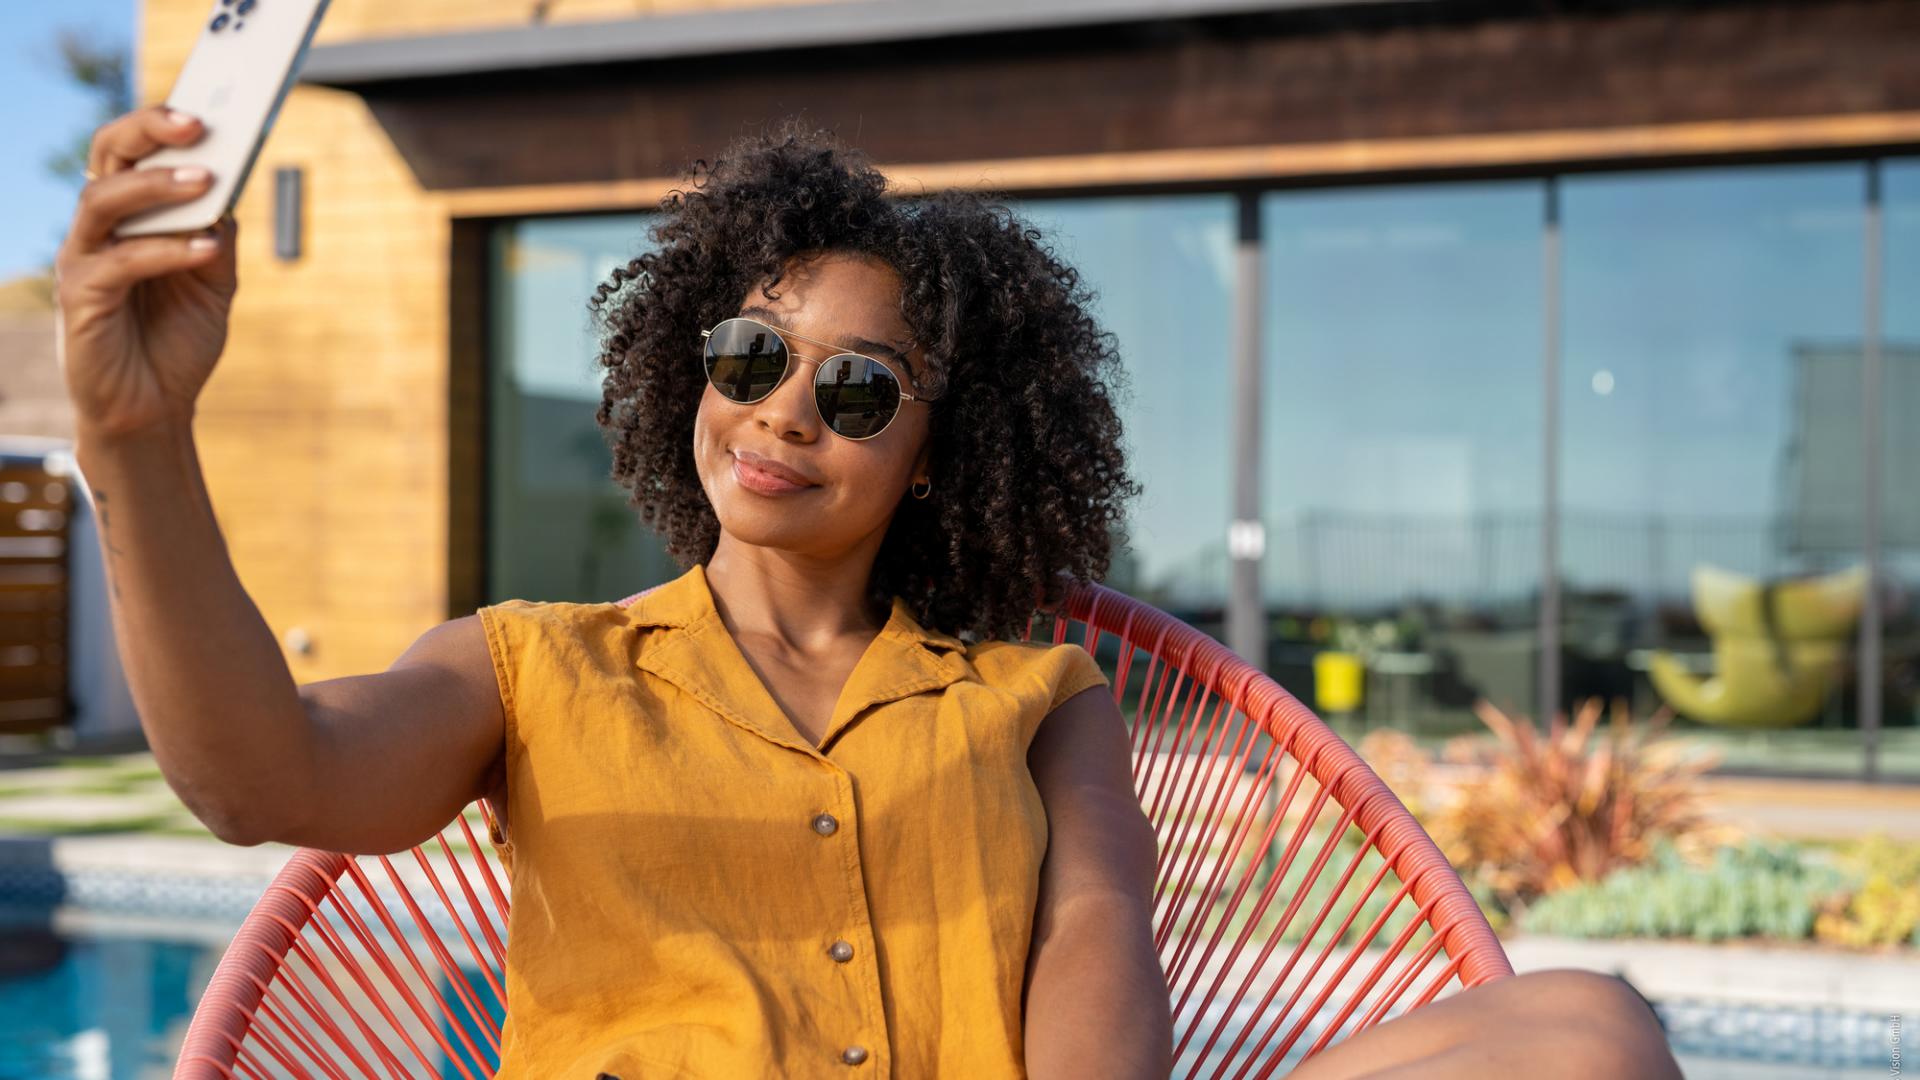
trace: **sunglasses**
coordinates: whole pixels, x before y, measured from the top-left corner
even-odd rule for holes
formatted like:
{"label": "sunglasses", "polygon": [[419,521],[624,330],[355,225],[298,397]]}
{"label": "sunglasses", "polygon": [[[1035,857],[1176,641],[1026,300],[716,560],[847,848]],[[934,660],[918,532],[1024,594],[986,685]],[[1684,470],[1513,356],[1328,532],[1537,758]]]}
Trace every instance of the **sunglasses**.
{"label": "sunglasses", "polygon": [[793,357],[814,364],[814,401],[822,419],[835,434],[856,441],[873,438],[884,431],[898,413],[903,401],[929,401],[905,392],[894,372],[879,360],[859,353],[840,351],[821,361],[799,355],[789,348],[784,338],[790,337],[832,349],[838,347],[777,329],[753,319],[735,316],[703,331],[705,367],[710,384],[724,397],[738,404],[750,404],[768,397],[784,379]]}

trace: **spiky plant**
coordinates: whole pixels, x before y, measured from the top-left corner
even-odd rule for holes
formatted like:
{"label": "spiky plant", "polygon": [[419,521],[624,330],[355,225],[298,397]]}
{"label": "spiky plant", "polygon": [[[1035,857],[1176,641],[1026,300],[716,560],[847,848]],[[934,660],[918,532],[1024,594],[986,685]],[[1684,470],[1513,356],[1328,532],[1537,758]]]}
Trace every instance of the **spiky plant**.
{"label": "spiky plant", "polygon": [[1663,711],[1637,723],[1624,702],[1616,701],[1609,711],[1595,698],[1578,705],[1572,721],[1557,715],[1543,734],[1527,716],[1511,716],[1483,700],[1475,711],[1494,739],[1456,740],[1446,749],[1448,760],[1479,767],[1481,777],[1460,787],[1455,798],[1434,815],[1432,833],[1463,874],[1481,880],[1508,908],[1575,883],[1597,881],[1613,870],[1644,863],[1663,839],[1688,849],[1727,838],[1706,817],[1696,780],[1714,761],[1666,732],[1670,715]]}

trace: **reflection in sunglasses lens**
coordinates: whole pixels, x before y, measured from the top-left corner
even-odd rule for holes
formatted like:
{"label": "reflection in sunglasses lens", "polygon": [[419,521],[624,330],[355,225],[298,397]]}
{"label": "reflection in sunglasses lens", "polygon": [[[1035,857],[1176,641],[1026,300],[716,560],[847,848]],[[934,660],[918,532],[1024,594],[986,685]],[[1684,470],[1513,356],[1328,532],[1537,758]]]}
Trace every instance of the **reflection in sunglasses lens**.
{"label": "reflection in sunglasses lens", "polygon": [[706,345],[706,361],[709,378],[718,391],[735,402],[748,403],[760,400],[775,388],[787,366],[787,352],[784,342],[766,327],[748,320],[732,319],[722,323],[709,335]]}
{"label": "reflection in sunglasses lens", "polygon": [[820,365],[815,374],[815,392],[820,411],[834,430],[843,436],[858,439],[871,437],[883,429],[897,411],[900,398],[898,384],[888,369],[876,362],[856,356],[842,355]]}

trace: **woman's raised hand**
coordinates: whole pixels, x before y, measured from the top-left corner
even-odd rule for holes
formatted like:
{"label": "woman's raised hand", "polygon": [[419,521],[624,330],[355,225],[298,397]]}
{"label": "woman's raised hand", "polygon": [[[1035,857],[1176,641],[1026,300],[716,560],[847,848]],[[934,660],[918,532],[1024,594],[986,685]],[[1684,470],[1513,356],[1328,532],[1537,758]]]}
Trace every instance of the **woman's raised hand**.
{"label": "woman's raised hand", "polygon": [[117,435],[191,421],[195,403],[224,346],[231,303],[236,287],[235,224],[229,217],[212,229],[193,234],[114,238],[113,229],[129,215],[153,207],[186,201],[203,193],[212,181],[204,169],[138,168],[139,162],[163,147],[192,145],[204,132],[199,120],[154,106],[128,113],[101,126],[93,137],[88,165],[90,175],[55,263],[62,364],[79,429],[85,433]]}

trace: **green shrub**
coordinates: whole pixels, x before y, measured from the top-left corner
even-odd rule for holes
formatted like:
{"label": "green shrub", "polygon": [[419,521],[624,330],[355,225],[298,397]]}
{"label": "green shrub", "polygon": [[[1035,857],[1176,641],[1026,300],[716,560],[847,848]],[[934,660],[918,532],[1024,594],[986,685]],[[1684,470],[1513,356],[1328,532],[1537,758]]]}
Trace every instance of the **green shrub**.
{"label": "green shrub", "polygon": [[1798,941],[1810,937],[1825,899],[1852,886],[1853,879],[1839,868],[1811,861],[1794,845],[1753,842],[1722,849],[1703,867],[1686,862],[1670,845],[1662,845],[1647,864],[1615,872],[1599,882],[1571,887],[1539,899],[1526,910],[1520,923],[1527,931],[1585,938],[1642,937],[1717,941],[1748,936]]}

